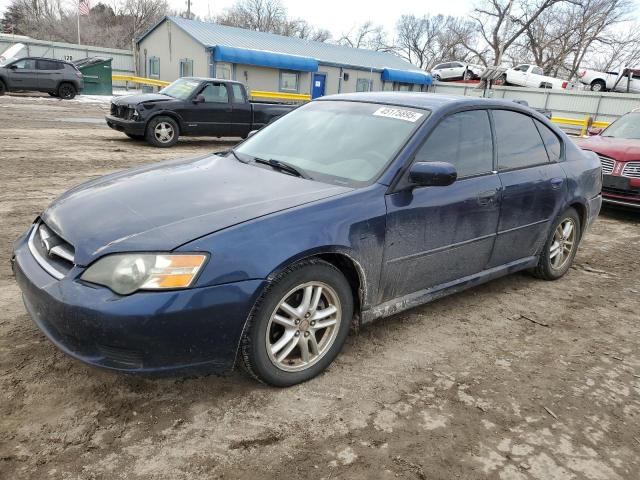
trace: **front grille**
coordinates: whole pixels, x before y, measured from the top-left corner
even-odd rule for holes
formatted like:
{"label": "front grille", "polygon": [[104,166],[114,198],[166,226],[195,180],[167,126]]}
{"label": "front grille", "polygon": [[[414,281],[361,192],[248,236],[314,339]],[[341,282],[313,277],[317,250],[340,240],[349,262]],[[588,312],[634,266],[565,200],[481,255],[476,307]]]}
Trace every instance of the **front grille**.
{"label": "front grille", "polygon": [[613,171],[615,165],[615,161],[607,157],[601,156],[599,156],[601,163],[602,169],[602,173],[606,175],[610,175]]}
{"label": "front grille", "polygon": [[136,110],[125,105],[117,105],[113,103],[111,105],[110,114],[115,117],[120,118],[127,120],[131,120],[133,117]]}
{"label": "front grille", "polygon": [[143,368],[143,358],[141,352],[137,351],[104,345],[98,345],[99,351],[112,366],[117,366],[133,368]]}
{"label": "front grille", "polygon": [[625,166],[622,173],[622,176],[633,178],[640,178],[640,162],[635,161],[633,162],[628,162]]}
{"label": "front grille", "polygon": [[29,240],[29,248],[35,259],[45,271],[56,278],[60,279],[64,277],[74,265],[74,258],[75,252],[74,247],[55,233],[45,224],[40,220],[32,230]]}

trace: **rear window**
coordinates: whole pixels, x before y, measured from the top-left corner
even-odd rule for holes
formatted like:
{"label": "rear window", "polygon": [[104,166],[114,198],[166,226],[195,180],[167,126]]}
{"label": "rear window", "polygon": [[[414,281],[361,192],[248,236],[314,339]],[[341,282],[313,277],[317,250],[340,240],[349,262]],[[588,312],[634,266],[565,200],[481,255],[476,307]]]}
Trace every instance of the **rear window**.
{"label": "rear window", "polygon": [[498,166],[500,170],[508,170],[548,163],[549,159],[545,146],[532,118],[524,114],[512,111],[502,110],[494,110],[492,113],[494,121],[498,158]]}
{"label": "rear window", "polygon": [[59,70],[64,69],[64,65],[60,62],[53,61],[49,60],[37,60],[36,67],[39,70]]}

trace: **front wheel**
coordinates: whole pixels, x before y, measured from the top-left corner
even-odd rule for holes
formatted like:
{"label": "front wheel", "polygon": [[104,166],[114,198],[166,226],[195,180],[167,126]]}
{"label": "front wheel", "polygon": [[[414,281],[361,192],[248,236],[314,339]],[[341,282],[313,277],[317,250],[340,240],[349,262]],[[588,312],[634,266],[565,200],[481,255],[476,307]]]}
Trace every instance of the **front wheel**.
{"label": "front wheel", "polygon": [[605,81],[601,80],[594,80],[591,84],[590,89],[591,87],[591,91],[602,92],[600,91],[605,91],[606,87]]}
{"label": "front wheel", "polygon": [[151,145],[162,148],[171,147],[177,143],[179,135],[179,127],[177,123],[173,118],[166,116],[159,116],[152,119],[147,126],[145,138]]}
{"label": "front wheel", "polygon": [[535,268],[533,274],[539,278],[546,280],[555,280],[560,278],[566,274],[572,264],[578,249],[579,243],[581,239],[581,225],[579,216],[574,208],[568,208],[555,222],[548,238],[540,255],[539,262]]}
{"label": "front wheel", "polygon": [[286,387],[306,381],[318,375],[330,365],[342,348],[348,334],[353,313],[353,298],[350,286],[343,274],[334,266],[321,260],[313,259],[294,264],[278,276],[256,304],[243,335],[241,349],[245,367],[252,376],[265,383],[279,387]]}

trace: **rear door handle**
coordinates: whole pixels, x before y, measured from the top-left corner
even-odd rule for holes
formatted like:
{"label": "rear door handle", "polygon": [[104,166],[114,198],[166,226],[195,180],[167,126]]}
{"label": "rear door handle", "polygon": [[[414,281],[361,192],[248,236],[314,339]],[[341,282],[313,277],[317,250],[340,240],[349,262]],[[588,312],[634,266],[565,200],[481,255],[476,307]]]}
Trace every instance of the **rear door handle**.
{"label": "rear door handle", "polygon": [[552,178],[550,181],[552,188],[556,190],[560,188],[563,184],[564,183],[564,179],[559,177],[554,177],[556,178]]}

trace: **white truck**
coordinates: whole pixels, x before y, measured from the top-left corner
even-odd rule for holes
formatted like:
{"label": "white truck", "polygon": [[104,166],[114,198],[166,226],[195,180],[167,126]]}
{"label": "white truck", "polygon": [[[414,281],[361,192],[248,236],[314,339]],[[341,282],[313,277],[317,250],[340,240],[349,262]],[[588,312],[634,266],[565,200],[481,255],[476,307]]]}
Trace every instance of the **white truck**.
{"label": "white truck", "polygon": [[588,69],[584,69],[577,74],[580,82],[588,87],[592,91],[600,92],[601,91],[608,91],[627,92],[627,86],[629,82],[629,76],[631,77],[631,81],[629,85],[629,92],[634,93],[640,93],[640,69],[622,69],[622,72],[613,71],[603,72]]}
{"label": "white truck", "polygon": [[512,85],[526,87],[558,89],[572,88],[572,84],[567,81],[544,75],[544,71],[539,66],[527,64],[523,64],[512,68],[507,69],[504,73],[498,80],[493,83],[497,84]]}

